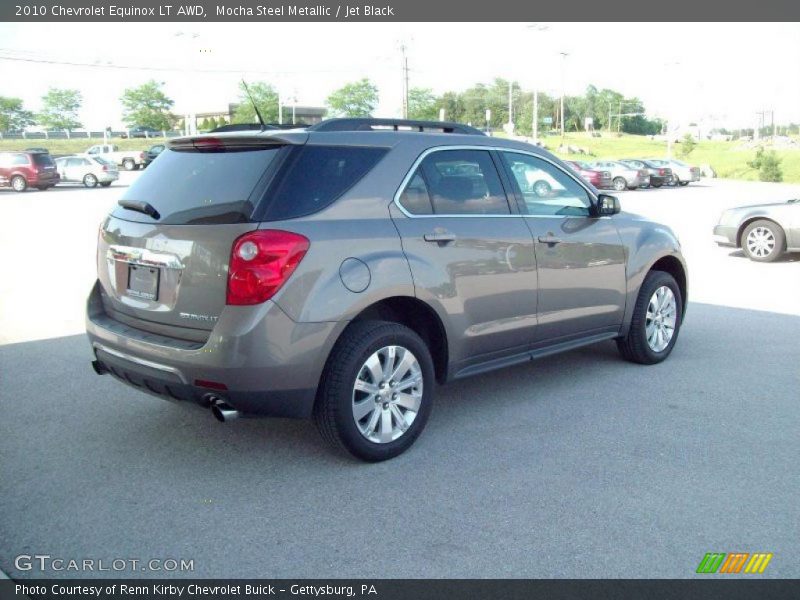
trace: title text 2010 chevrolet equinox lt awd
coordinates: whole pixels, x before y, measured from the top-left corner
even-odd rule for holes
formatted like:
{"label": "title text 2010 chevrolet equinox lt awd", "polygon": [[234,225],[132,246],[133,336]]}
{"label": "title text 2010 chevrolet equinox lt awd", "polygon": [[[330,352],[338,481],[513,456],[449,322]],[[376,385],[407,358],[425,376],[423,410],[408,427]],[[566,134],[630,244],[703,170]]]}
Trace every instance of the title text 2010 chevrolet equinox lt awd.
{"label": "title text 2010 chevrolet equinox lt awd", "polygon": [[100,227],[97,258],[98,279],[88,301],[87,330],[95,356],[93,367],[139,389],[169,399],[192,401],[210,408],[220,421],[246,414],[313,418],[324,438],[364,460],[376,461],[394,457],[408,448],[420,434],[430,414],[436,384],[613,338],[626,359],[647,365],[663,361],[674,348],[686,306],[687,275],[678,240],[667,227],[619,211],[618,199],[599,193],[553,155],[525,143],[488,137],[469,127],[450,123],[335,119],[301,130],[246,131],[177,138],[128,190]]}

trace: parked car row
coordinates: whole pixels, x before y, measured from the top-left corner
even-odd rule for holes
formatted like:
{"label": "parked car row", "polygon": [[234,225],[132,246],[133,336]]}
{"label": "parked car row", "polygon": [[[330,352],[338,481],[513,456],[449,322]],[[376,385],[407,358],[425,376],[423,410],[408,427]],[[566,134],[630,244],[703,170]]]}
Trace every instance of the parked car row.
{"label": "parked car row", "polygon": [[613,189],[617,191],[631,190],[650,187],[659,188],[665,185],[684,186],[700,180],[700,169],[696,167],[675,159],[622,159],[620,160],[601,160],[590,162],[569,160],[565,161],[571,167],[584,179],[599,189]]}
{"label": "parked car row", "polygon": [[165,148],[165,144],[155,144],[145,151],[119,151],[117,146],[100,144],[90,147],[85,153],[63,156],[53,157],[46,148],[29,148],[24,151],[0,151],[0,188],[9,187],[18,192],[23,192],[32,187],[42,190],[46,190],[60,183],[70,183],[81,184],[89,188],[110,186],[113,182],[119,179],[119,167],[129,170],[144,168],[157,158]]}

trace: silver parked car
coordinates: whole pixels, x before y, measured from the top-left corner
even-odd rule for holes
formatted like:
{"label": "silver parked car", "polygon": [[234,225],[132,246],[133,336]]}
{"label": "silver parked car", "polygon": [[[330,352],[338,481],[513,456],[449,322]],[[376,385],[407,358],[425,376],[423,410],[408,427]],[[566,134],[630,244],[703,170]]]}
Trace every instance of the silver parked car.
{"label": "silver parked car", "polygon": [[738,207],[724,211],[714,229],[714,239],[719,245],[740,248],[749,259],[760,262],[771,262],[777,259],[785,252],[800,252],[800,200],[794,199],[785,202]]}
{"label": "silver parked car", "polygon": [[[472,127],[452,123],[366,119],[334,119],[303,129],[218,133],[175,139],[126,191],[99,231],[96,281],[88,299],[86,326],[94,354],[93,368],[143,392],[206,407],[222,422],[241,415],[312,417],[324,438],[368,462],[389,459],[410,447],[429,420],[436,385],[605,340],[615,340],[623,357],[645,365],[666,360],[676,343],[688,301],[686,268],[677,237],[665,226],[621,212],[617,198],[600,193],[557,157],[533,145],[486,136]],[[536,188],[545,172],[549,190]]]}
{"label": "silver parked car", "polygon": [[612,186],[615,191],[623,191],[626,189],[636,189],[640,187],[647,187],[650,183],[650,175],[646,168],[637,168],[618,161],[606,160],[601,160],[590,163],[594,167],[610,172],[612,180]]}
{"label": "silver parked car", "polygon": [[75,155],[56,159],[56,165],[62,182],[82,184],[90,189],[97,186],[108,187],[120,177],[116,164],[101,157],[86,155]]}
{"label": "silver parked car", "polygon": [[672,179],[671,183],[674,185],[686,186],[690,183],[700,181],[701,177],[701,173],[700,168],[676,159],[648,159],[649,162],[657,166],[661,166],[670,168],[672,172]]}

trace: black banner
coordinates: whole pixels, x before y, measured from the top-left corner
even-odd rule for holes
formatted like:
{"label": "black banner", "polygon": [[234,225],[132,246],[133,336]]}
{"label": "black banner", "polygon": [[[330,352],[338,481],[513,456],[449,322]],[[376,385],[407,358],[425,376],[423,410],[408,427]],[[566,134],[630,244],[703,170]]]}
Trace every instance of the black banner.
{"label": "black banner", "polygon": [[[800,4],[792,0],[764,0],[757,3],[684,0],[672,0],[667,4],[644,4],[637,0],[611,0],[604,2],[577,0],[569,2],[523,2],[519,0],[492,0],[488,2],[473,0],[375,0],[369,3],[359,3],[348,0],[313,0],[297,3],[274,0],[188,0],[185,4],[164,0],[4,0],[0,5],[0,21],[23,22],[153,22],[166,21],[195,22],[210,21],[250,22],[320,21],[343,22],[484,22],[525,21],[586,21],[601,22],[624,21],[672,21],[678,19],[685,21],[792,21],[800,19]],[[598,43],[602,43],[602,35],[598,35]]]}
{"label": "black banner", "polygon": [[322,598],[333,600],[356,599],[396,600],[403,599],[426,600],[472,600],[498,598],[505,600],[558,599],[585,598],[595,600],[632,598],[698,600],[722,600],[751,599],[768,600],[800,597],[800,580],[757,580],[741,578],[714,579],[663,580],[192,580],[188,579],[156,580],[88,579],[0,581],[0,600],[198,600],[202,599],[231,600],[301,599]]}

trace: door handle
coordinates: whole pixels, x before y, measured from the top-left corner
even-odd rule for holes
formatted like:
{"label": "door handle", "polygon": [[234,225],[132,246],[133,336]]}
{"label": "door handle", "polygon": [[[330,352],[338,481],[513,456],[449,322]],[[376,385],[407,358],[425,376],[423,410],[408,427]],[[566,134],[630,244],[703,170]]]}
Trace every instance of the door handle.
{"label": "door handle", "polygon": [[561,238],[556,237],[551,234],[546,235],[537,237],[539,242],[545,244],[552,245],[560,243],[563,241]]}
{"label": "door handle", "polygon": [[428,242],[447,243],[455,241],[456,235],[452,233],[448,232],[440,232],[436,233],[430,233],[424,234],[424,240]]}

